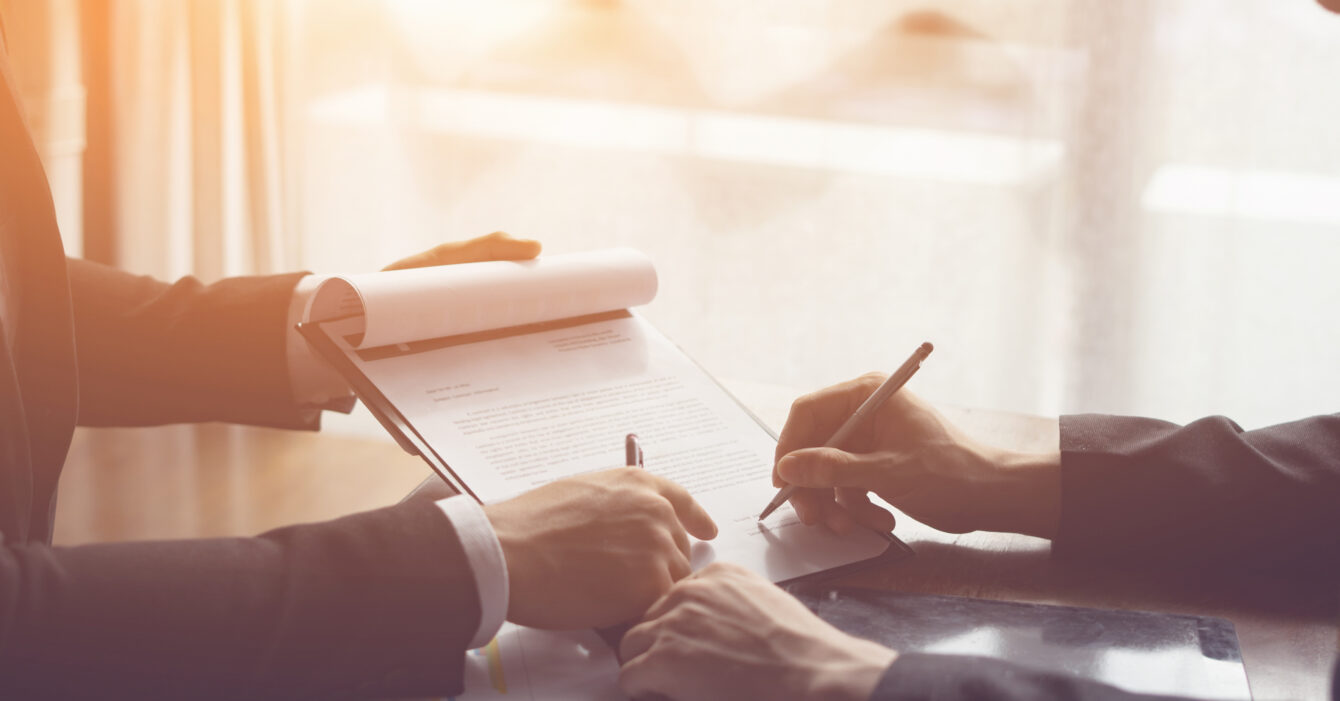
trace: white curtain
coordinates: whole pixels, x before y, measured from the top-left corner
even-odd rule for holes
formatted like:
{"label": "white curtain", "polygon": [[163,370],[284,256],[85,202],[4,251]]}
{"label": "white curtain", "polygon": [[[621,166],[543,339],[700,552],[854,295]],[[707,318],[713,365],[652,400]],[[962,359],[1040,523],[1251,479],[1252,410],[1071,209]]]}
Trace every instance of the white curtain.
{"label": "white curtain", "polygon": [[111,0],[108,10],[110,125],[112,137],[111,182],[117,264],[130,270],[167,277],[195,274],[210,280],[229,275],[290,270],[297,264],[296,239],[287,229],[282,86],[280,81],[283,46],[278,5],[264,0],[194,0],[185,3],[150,0]]}
{"label": "white curtain", "polygon": [[439,241],[501,229],[542,239],[551,251],[633,244],[657,258],[663,291],[646,313],[711,371],[738,385],[784,394],[894,365],[923,339],[938,345],[917,386],[937,401],[1042,413],[1094,410],[1187,419],[1222,411],[1251,426],[1336,410],[1340,394],[1340,282],[1340,142],[1333,127],[1340,110],[1340,20],[1308,0],[1020,0],[795,0],[686,3],[676,0],[203,0],[188,2],[108,0],[113,208],[119,264],[147,273],[220,275],[288,269],[368,270]]}
{"label": "white curtain", "polygon": [[0,0],[0,13],[6,21],[9,56],[27,116],[34,131],[33,136],[52,188],[58,221],[66,251],[77,256],[82,252],[83,204],[83,159],[85,144],[85,93],[80,58],[80,28],[78,0],[52,0],[48,2],[23,2],[19,0]]}
{"label": "white curtain", "polygon": [[916,382],[936,401],[1034,412],[1107,411],[1185,419],[1224,412],[1251,426],[1340,408],[1340,277],[1340,145],[1333,126],[1340,113],[1340,20],[1308,0],[1024,0],[685,2],[666,0],[365,1],[292,3],[294,105],[303,124],[291,167],[303,173],[292,203],[301,211],[306,266],[352,270],[446,238],[502,229],[541,238],[555,251],[628,243],[649,251],[659,263],[663,292],[646,313],[715,373],[731,381],[790,392],[893,366],[923,339],[940,349]]}

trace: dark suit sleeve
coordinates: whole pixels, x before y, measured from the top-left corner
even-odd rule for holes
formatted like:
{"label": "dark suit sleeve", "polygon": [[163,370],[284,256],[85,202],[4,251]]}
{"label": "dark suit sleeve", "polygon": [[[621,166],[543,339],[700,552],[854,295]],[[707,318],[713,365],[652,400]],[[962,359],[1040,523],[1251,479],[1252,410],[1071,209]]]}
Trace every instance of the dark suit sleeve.
{"label": "dark suit sleeve", "polygon": [[1142,418],[1084,415],[1061,418],[1062,480],[1062,516],[1053,552],[1062,557],[1139,562],[1177,562],[1182,564],[1301,569],[1324,575],[1340,575],[1340,415],[1321,416],[1247,432],[1225,417],[1211,417],[1183,426]]}
{"label": "dark suit sleeve", "polygon": [[464,552],[448,521],[432,501],[418,499],[395,506],[322,523],[284,528],[253,538],[111,544],[65,548],[31,545],[0,547],[0,698],[328,698],[454,694],[460,692],[464,649],[479,623],[478,597]]}
{"label": "dark suit sleeve", "polygon": [[899,656],[889,668],[871,696],[871,701],[1067,701],[1171,701],[1182,697],[1155,696],[1130,693],[1105,684],[1076,677],[1045,672],[1006,662],[983,657],[919,654],[914,653]]}
{"label": "dark suit sleeve", "polygon": [[206,286],[191,276],[170,284],[87,261],[68,258],[80,386],[79,423],[86,425],[140,425],[214,420],[294,428],[316,428],[320,410],[293,404],[286,352],[288,307],[300,274],[230,278]]}

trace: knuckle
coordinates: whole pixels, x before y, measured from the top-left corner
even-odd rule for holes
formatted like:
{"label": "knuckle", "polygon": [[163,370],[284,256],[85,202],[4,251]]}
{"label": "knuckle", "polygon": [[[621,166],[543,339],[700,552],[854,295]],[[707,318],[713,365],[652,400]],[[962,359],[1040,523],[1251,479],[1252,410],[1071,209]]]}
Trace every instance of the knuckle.
{"label": "knuckle", "polygon": [[645,470],[635,466],[621,466],[613,469],[623,480],[639,484],[646,484],[650,482],[651,474]]}
{"label": "knuckle", "polygon": [[649,508],[656,520],[662,522],[671,522],[675,520],[676,514],[674,507],[669,501],[663,497],[656,495],[650,501]]}
{"label": "knuckle", "polygon": [[683,629],[691,620],[694,616],[695,605],[690,603],[677,606],[662,617],[665,627],[673,629]]}
{"label": "knuckle", "polygon": [[655,638],[655,632],[660,620],[639,625],[631,629],[625,634],[620,642],[620,649],[621,657],[630,658],[635,650],[647,649]]}
{"label": "knuckle", "polygon": [[710,599],[713,586],[710,580],[699,577],[695,577],[681,582],[678,586],[681,602],[701,602]]}
{"label": "knuckle", "polygon": [[611,478],[620,484],[633,489],[639,489],[645,486],[645,471],[635,467],[623,466],[612,468],[609,472]]}
{"label": "knuckle", "polygon": [[700,579],[708,579],[721,576],[729,573],[734,565],[720,561],[714,561],[699,571]]}
{"label": "knuckle", "polygon": [[875,371],[871,371],[862,375],[857,379],[857,383],[862,386],[877,387],[883,383],[887,379],[887,375],[881,372]]}
{"label": "knuckle", "polygon": [[672,664],[685,661],[691,659],[695,651],[699,646],[681,634],[670,633],[659,638],[656,645],[658,654]]}
{"label": "knuckle", "polygon": [[750,575],[752,571],[736,563],[724,562],[713,563],[716,567],[716,571],[723,575]]}
{"label": "knuckle", "polygon": [[684,603],[688,594],[686,594],[685,587],[693,581],[692,579],[686,579],[680,581],[672,586],[664,595],[669,606],[672,611],[676,609]]}
{"label": "knuckle", "polygon": [[711,616],[710,610],[700,604],[694,603],[687,603],[676,608],[664,617],[667,627],[671,630],[681,633],[687,634],[692,638],[699,638],[698,634],[703,631],[705,620]]}
{"label": "knuckle", "polygon": [[650,581],[656,578],[656,573],[663,564],[664,557],[658,544],[656,535],[650,535],[638,543],[639,550],[625,559],[626,567],[638,573],[639,579]]}
{"label": "knuckle", "polygon": [[799,397],[792,402],[790,409],[790,415],[793,417],[801,416],[810,413],[810,409],[819,399],[819,393],[812,392]]}
{"label": "knuckle", "polygon": [[659,559],[671,556],[678,553],[678,546],[674,537],[670,531],[663,529],[655,529],[651,537],[653,548],[654,559]]}

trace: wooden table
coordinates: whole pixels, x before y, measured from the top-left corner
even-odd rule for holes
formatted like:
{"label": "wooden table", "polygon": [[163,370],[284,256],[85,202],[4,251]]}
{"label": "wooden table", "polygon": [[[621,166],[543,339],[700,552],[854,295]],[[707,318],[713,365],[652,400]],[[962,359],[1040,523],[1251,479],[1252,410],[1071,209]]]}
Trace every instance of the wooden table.
{"label": "wooden table", "polygon": [[[56,537],[61,544],[140,539],[244,535],[291,523],[326,519],[395,502],[425,478],[427,468],[387,439],[208,425],[136,429],[82,430],[76,437],[61,488]],[[1340,648],[1337,632],[1337,592],[1334,585],[1250,578],[1231,584],[1187,572],[1113,572],[1051,561],[1046,541],[1019,535],[977,533],[958,536],[940,533],[902,517],[897,532],[917,550],[918,558],[850,578],[846,583],[909,591],[1018,601],[1221,616],[1235,622],[1255,699],[1326,699],[1330,670]],[[984,439],[1021,449],[1055,447],[1058,436],[1056,420],[989,412],[957,410],[950,417]],[[789,399],[775,391],[733,387],[769,424],[781,425]]]}

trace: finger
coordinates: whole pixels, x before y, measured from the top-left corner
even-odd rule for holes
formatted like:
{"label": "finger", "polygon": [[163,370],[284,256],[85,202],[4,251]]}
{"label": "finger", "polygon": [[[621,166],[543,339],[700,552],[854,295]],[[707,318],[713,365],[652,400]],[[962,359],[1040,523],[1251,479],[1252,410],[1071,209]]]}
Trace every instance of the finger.
{"label": "finger", "polygon": [[797,489],[791,494],[790,501],[798,517],[805,525],[812,526],[820,523],[827,510],[825,505],[833,499],[832,490],[810,489]]}
{"label": "finger", "polygon": [[467,241],[468,255],[474,256],[476,260],[526,260],[534,258],[540,254],[542,246],[539,241],[531,239],[521,239],[515,238],[504,232],[494,232],[490,234]]}
{"label": "finger", "polygon": [[802,487],[820,488],[855,487],[879,493],[891,483],[906,478],[909,462],[892,452],[857,454],[833,448],[807,448],[790,453],[778,463],[778,470],[781,477],[789,483]]}
{"label": "finger", "polygon": [[465,241],[444,243],[424,252],[413,255],[388,265],[384,270],[394,270],[496,260],[526,260],[538,256],[541,250],[541,244],[537,241],[526,239],[517,239],[501,232],[494,233]]}
{"label": "finger", "polygon": [[837,502],[842,505],[855,522],[880,532],[892,532],[896,526],[896,520],[893,514],[882,507],[871,502],[866,492],[862,490],[849,488],[837,489]]}
{"label": "finger", "polygon": [[844,507],[834,502],[828,502],[825,506],[825,512],[823,518],[825,525],[836,534],[841,535],[849,534],[856,526],[855,522],[852,517],[848,514]]}
{"label": "finger", "polygon": [[634,658],[623,658],[626,660],[620,668],[618,683],[620,689],[628,698],[637,700],[664,699],[669,698],[659,694],[667,688],[665,683],[668,675],[673,673],[666,669],[666,661],[653,650]]}
{"label": "finger", "polygon": [[709,540],[716,537],[718,529],[712,518],[700,504],[682,487],[673,481],[654,475],[650,475],[653,479],[656,491],[670,502],[680,522],[689,533],[700,539]]}
{"label": "finger", "polygon": [[625,661],[629,661],[650,649],[655,639],[655,627],[652,620],[635,625],[625,633],[620,643],[619,650],[619,657]]}
{"label": "finger", "polygon": [[823,445],[828,441],[855,411],[878,387],[885,376],[873,373],[801,397],[794,402],[779,438],[775,454],[775,461],[798,449]]}
{"label": "finger", "polygon": [[[688,584],[684,579],[675,584],[647,609],[643,615],[643,621],[652,621],[660,618],[680,604],[685,598],[685,593],[688,589]],[[689,577],[689,582],[699,577]]]}

